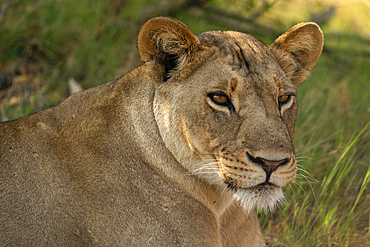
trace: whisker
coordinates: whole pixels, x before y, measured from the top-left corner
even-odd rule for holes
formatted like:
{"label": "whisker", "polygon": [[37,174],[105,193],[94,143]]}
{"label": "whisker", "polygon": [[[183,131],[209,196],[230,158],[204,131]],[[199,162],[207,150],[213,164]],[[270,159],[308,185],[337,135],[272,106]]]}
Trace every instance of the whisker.
{"label": "whisker", "polygon": [[307,193],[301,185],[295,181],[292,181],[292,184],[296,186],[297,186],[298,189],[298,187],[305,193],[303,194],[307,194]]}
{"label": "whisker", "polygon": [[289,184],[289,187],[293,193],[293,197],[295,197],[295,191],[293,187],[293,185],[295,185],[293,182]]}
{"label": "whisker", "polygon": [[206,170],[218,170],[218,167],[213,167],[215,166],[209,167],[204,166],[199,168],[198,168],[194,170],[194,172]]}
{"label": "whisker", "polygon": [[303,167],[301,166],[297,166],[297,170],[300,171],[304,172],[306,174],[299,173],[301,174],[297,174],[300,176],[304,178],[309,182],[310,180],[317,183],[322,187],[324,188],[324,187],[321,181],[317,180],[314,176]]}
{"label": "whisker", "polygon": [[[305,178],[309,185],[312,191],[315,201],[315,203],[317,203],[317,199],[316,194],[314,190],[311,182],[310,181],[305,175],[301,174],[299,175],[304,178]],[[303,189],[297,182],[296,184],[298,185]]]}

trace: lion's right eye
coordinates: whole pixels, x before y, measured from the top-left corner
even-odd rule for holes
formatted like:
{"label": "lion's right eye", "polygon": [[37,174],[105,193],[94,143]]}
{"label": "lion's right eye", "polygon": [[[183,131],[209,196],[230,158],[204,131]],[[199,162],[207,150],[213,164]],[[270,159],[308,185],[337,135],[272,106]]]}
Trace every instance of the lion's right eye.
{"label": "lion's right eye", "polygon": [[217,92],[211,93],[207,96],[212,100],[212,102],[218,105],[225,106],[227,106],[229,102],[230,101],[228,96],[223,92],[219,91],[221,92]]}
{"label": "lion's right eye", "polygon": [[230,99],[224,92],[220,91],[219,91],[217,92],[216,92],[208,94],[208,96],[211,100],[211,101],[217,105],[221,106],[226,107],[231,111],[235,111],[235,109]]}
{"label": "lion's right eye", "polygon": [[228,98],[226,97],[228,96],[217,94],[213,95],[212,96],[212,100],[216,103],[222,105],[226,103]]}

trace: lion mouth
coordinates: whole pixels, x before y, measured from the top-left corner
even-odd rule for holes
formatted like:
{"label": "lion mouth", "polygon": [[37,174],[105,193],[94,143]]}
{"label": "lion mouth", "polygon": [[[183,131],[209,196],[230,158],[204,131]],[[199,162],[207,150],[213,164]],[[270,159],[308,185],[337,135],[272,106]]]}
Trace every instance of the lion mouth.
{"label": "lion mouth", "polygon": [[[282,188],[280,187],[275,185],[269,182],[264,182],[262,183],[257,185],[249,188],[247,188],[245,189],[256,190],[260,191],[263,190],[267,190],[265,191],[271,190],[277,188]],[[243,187],[242,189],[244,189]]]}
{"label": "lion mouth", "polygon": [[250,187],[235,187],[234,185],[226,186],[234,191],[234,198],[239,201],[246,211],[249,212],[256,207],[266,212],[269,211],[273,211],[277,204],[285,199],[281,187],[275,185],[269,182],[263,182],[263,183]]}
{"label": "lion mouth", "polygon": [[280,187],[273,184],[269,182],[264,182],[254,186],[248,187],[241,187],[237,186],[232,183],[228,182],[226,182],[227,186],[227,188],[231,190],[236,192],[236,191],[241,189],[242,190],[259,190],[257,191],[264,190],[268,190],[272,187],[280,188]]}
{"label": "lion mouth", "polygon": [[264,182],[262,183],[257,185],[250,188],[259,188],[264,187],[265,188],[269,186],[273,186],[278,187],[278,186],[271,184],[273,183],[268,182]]}

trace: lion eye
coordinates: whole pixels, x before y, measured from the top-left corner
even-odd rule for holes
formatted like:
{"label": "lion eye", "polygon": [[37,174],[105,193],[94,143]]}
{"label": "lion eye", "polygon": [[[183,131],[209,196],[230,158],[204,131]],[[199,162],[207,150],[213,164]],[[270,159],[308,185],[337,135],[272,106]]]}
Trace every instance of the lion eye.
{"label": "lion eye", "polygon": [[282,95],[284,96],[280,96],[278,97],[278,101],[280,105],[283,105],[289,102],[291,98],[291,96],[289,95]]}
{"label": "lion eye", "polygon": [[214,104],[225,107],[227,107],[230,111],[235,112],[235,109],[233,105],[231,100],[230,99],[224,92],[220,91],[219,91],[217,92],[216,92],[208,94],[208,96]]}
{"label": "lion eye", "polygon": [[226,95],[217,94],[213,94],[215,95],[212,95],[212,100],[216,103],[222,105],[226,103],[228,99]]}

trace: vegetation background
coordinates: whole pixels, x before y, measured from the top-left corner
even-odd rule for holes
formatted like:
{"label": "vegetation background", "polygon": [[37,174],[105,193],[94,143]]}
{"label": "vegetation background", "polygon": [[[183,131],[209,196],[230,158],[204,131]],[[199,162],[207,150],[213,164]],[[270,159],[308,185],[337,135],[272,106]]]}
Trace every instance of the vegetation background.
{"label": "vegetation background", "polygon": [[258,213],[268,246],[370,246],[369,218],[370,144],[369,134],[370,110],[370,2],[366,0],[294,0],[175,0],[108,0],[102,1],[76,0],[0,0],[0,121],[11,120],[56,105],[70,95],[68,83],[72,78],[86,89],[120,77],[141,64],[136,46],[137,36],[141,26],[147,19],[156,16],[172,16],[186,23],[195,34],[209,30],[235,30],[252,34],[269,44],[279,35],[299,21],[316,21],[321,27],[325,36],[325,45],[323,54],[311,75],[298,89],[299,110],[294,140],[298,155],[299,171],[297,182],[284,190],[288,200],[275,212],[271,214]]}

